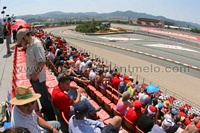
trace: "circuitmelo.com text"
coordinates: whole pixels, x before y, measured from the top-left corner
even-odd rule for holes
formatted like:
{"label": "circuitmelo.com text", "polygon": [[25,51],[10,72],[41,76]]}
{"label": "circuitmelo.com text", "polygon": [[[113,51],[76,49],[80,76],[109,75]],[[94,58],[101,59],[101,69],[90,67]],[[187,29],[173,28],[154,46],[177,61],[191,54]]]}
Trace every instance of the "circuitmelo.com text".
{"label": "circuitmelo.com text", "polygon": [[134,66],[128,65],[128,67],[122,66],[115,66],[114,69],[116,69],[120,71],[123,71],[131,73],[168,73],[172,72],[175,73],[177,72],[188,73],[190,72],[190,68],[185,66],[166,66],[164,67],[151,64],[152,65],[146,66]]}

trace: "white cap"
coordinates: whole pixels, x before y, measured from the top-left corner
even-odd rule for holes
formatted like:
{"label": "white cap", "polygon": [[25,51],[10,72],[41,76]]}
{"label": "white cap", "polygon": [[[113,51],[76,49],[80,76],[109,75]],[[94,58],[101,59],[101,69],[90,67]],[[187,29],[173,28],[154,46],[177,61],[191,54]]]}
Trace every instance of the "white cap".
{"label": "white cap", "polygon": [[174,123],[171,119],[167,118],[165,119],[164,119],[163,123],[165,126],[169,126],[170,127],[174,125]]}

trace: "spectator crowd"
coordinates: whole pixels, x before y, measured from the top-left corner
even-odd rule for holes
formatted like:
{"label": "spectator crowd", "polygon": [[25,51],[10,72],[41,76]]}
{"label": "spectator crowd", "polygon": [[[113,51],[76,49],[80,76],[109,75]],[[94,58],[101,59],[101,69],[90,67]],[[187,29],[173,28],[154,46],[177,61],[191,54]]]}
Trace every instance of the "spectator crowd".
{"label": "spectator crowd", "polygon": [[[29,79],[34,91],[30,90],[30,87],[21,86],[15,87],[15,97],[12,98],[10,102],[14,105],[11,114],[11,119],[12,127],[25,127],[31,132],[58,132],[63,124],[57,121],[54,108],[58,109],[59,114],[64,113],[65,118],[68,120],[68,133],[118,133],[123,128],[127,129],[127,128],[123,121],[125,119],[131,123],[132,129],[128,128],[128,132],[161,133],[198,133],[200,128],[200,118],[199,114],[192,114],[188,113],[188,108],[183,106],[179,108],[174,107],[169,99],[164,99],[158,92],[152,93],[147,92],[146,87],[148,85],[140,83],[131,76],[121,74],[117,69],[112,69],[102,61],[97,58],[93,58],[87,53],[70,45],[65,39],[50,33],[45,33],[43,30],[34,28],[28,29],[22,28],[17,31],[17,44],[20,50],[24,51],[26,58],[26,66],[38,68],[31,71],[27,72],[27,79]],[[110,121],[106,124],[94,117],[97,112],[104,108],[102,104],[96,107],[88,100],[89,95],[84,87],[89,85],[102,88],[105,92],[111,88],[117,92],[117,101],[114,109],[118,114],[118,116],[114,116],[110,115]],[[45,65],[53,72],[58,82],[52,90],[49,97],[48,88],[44,86],[46,82],[45,71]],[[42,111],[45,115],[45,117],[38,116],[34,110],[34,104],[39,98],[42,106]]]}

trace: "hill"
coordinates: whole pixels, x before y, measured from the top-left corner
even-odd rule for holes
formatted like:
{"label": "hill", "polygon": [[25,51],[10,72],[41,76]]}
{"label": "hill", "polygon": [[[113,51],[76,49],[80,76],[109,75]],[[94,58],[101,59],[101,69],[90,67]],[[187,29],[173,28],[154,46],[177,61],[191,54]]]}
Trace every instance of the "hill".
{"label": "hill", "polygon": [[67,13],[59,11],[50,12],[42,14],[32,15],[17,16],[19,17],[17,18],[23,18],[27,21],[40,19],[43,18],[60,19],[82,19],[89,20],[95,18],[93,19],[104,20],[124,20],[128,21],[129,18],[133,20],[135,20],[138,18],[147,18],[160,20],[172,22],[176,25],[178,26],[185,27],[190,26],[190,28],[199,28],[200,30],[200,24],[190,22],[175,20],[167,18],[166,18],[163,16],[155,16],[150,14],[134,12],[129,10],[130,11],[124,11],[126,12],[121,11],[117,11],[109,13],[103,13],[89,12],[81,13],[83,12],[75,13]]}

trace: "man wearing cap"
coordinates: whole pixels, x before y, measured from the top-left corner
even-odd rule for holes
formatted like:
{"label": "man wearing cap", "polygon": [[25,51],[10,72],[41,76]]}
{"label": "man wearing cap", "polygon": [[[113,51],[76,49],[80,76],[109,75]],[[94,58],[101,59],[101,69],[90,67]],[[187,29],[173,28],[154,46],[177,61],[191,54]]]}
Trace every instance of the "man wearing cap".
{"label": "man wearing cap", "polygon": [[130,121],[134,124],[132,125],[135,126],[138,119],[142,113],[141,111],[142,105],[142,103],[138,100],[134,101],[134,105],[133,103],[134,108],[129,108],[129,109],[125,117]]}
{"label": "man wearing cap", "polygon": [[97,120],[93,120],[89,119],[86,118],[89,110],[89,108],[86,103],[79,102],[75,107],[74,112],[75,110],[75,115],[72,116],[69,121],[69,133],[118,133],[121,126],[122,118],[118,116],[113,117],[113,118],[107,126],[104,126],[104,123]]}
{"label": "man wearing cap", "polygon": [[174,124],[171,119],[164,119],[164,120],[161,125],[162,126],[160,126],[156,124],[154,125],[151,131],[153,132],[151,133],[166,133],[166,129],[167,131],[171,126],[175,125]]}
{"label": "man wearing cap", "polygon": [[61,126],[59,122],[55,121],[50,121],[46,122],[45,120],[38,116],[34,110],[34,104],[38,98],[39,99],[41,96],[41,95],[37,93],[32,93],[29,87],[23,86],[16,88],[15,93],[16,97],[10,100],[10,103],[14,105],[11,116],[11,123],[12,127],[24,127],[28,128],[31,133],[49,133],[54,132],[52,133],[57,133]]}
{"label": "man wearing cap", "polygon": [[54,120],[56,119],[55,116],[51,101],[47,90],[46,83],[46,74],[44,66],[46,62],[45,52],[41,41],[31,36],[31,32],[27,29],[23,28],[19,30],[17,34],[18,44],[21,44],[22,40],[27,45],[26,58],[26,74],[28,79],[30,79],[30,82],[35,92],[41,94],[40,103],[41,101],[42,108],[42,112],[46,115],[48,120]]}
{"label": "man wearing cap", "polygon": [[177,114],[177,115],[174,116],[174,125],[172,126],[167,130],[165,131],[168,133],[174,133],[178,130],[179,126],[180,128],[181,116]]}
{"label": "man wearing cap", "polygon": [[53,61],[55,57],[53,53],[54,49],[53,46],[49,46],[48,50],[47,59],[52,62],[53,62]]}
{"label": "man wearing cap", "polygon": [[156,107],[152,106],[154,105],[150,105],[147,107],[148,113],[149,114],[143,114],[139,117],[137,122],[136,125],[139,129],[146,133],[147,132],[151,131],[152,127],[154,126],[154,122],[153,118],[155,117],[157,109],[156,111]]}

